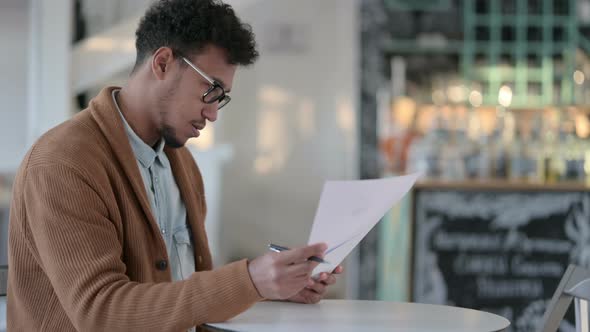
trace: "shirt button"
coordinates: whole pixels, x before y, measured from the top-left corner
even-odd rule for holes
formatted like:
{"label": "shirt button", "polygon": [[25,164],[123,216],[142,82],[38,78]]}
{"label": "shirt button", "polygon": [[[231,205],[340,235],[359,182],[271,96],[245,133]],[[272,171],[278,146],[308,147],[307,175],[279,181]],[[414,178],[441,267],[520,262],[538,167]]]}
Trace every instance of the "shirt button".
{"label": "shirt button", "polygon": [[161,260],[156,262],[156,268],[161,271],[162,271],[166,270],[168,265],[166,260]]}

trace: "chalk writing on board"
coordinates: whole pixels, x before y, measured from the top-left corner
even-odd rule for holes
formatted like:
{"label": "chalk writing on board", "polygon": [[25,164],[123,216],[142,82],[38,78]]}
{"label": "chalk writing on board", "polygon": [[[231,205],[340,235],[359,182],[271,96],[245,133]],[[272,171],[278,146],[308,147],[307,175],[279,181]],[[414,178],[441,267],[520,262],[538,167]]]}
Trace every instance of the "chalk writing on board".
{"label": "chalk writing on board", "polygon": [[[512,331],[536,331],[536,322],[541,320],[546,306],[569,263],[574,263],[586,267],[590,267],[590,193],[580,192],[509,192],[439,191],[422,189],[416,192],[414,230],[413,300],[417,302],[454,305],[489,311],[502,315],[513,322]],[[565,319],[560,328],[562,332],[572,331],[573,324]]]}

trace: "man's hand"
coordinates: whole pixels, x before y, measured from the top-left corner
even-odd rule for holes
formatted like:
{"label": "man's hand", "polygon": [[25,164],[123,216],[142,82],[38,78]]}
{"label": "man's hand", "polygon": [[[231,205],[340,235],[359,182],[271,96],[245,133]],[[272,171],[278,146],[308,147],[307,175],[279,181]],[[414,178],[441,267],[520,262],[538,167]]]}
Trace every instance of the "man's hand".
{"label": "man's hand", "polygon": [[313,285],[310,285],[301,290],[301,291],[292,297],[288,298],[289,301],[293,302],[309,304],[314,304],[319,302],[325,295],[327,291],[328,286],[332,285],[336,283],[336,279],[335,274],[340,274],[344,271],[342,266],[338,266],[331,274],[327,273],[321,273],[318,280],[314,280]]}
{"label": "man's hand", "polygon": [[312,286],[316,283],[311,278],[311,273],[318,263],[312,261],[308,261],[308,257],[315,256],[322,257],[328,246],[324,243],[320,243],[277,253],[272,252],[259,257],[249,262],[248,269],[253,282],[260,295],[266,299],[273,300],[281,300],[290,298],[299,292],[307,286]]}

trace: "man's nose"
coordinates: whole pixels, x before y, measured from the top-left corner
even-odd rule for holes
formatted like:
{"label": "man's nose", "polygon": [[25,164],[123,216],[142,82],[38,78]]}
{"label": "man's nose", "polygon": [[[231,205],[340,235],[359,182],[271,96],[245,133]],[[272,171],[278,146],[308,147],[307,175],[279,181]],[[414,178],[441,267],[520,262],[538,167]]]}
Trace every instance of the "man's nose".
{"label": "man's nose", "polygon": [[217,102],[210,104],[206,104],[204,109],[203,111],[203,115],[208,121],[213,122],[217,120],[218,110],[218,102]]}

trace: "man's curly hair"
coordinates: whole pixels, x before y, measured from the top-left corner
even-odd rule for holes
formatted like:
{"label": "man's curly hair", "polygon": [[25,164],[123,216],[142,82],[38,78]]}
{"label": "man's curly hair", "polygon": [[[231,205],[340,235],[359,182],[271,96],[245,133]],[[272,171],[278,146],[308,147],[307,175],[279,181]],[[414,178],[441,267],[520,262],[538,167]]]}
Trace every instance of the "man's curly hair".
{"label": "man's curly hair", "polygon": [[134,70],[139,66],[160,47],[170,47],[178,55],[186,56],[196,54],[208,45],[214,45],[223,49],[227,52],[227,60],[230,64],[247,66],[254,63],[259,54],[256,48],[255,36],[250,25],[241,22],[231,6],[218,0],[159,0],[152,5],[140,21],[136,34],[136,44],[137,56]]}

